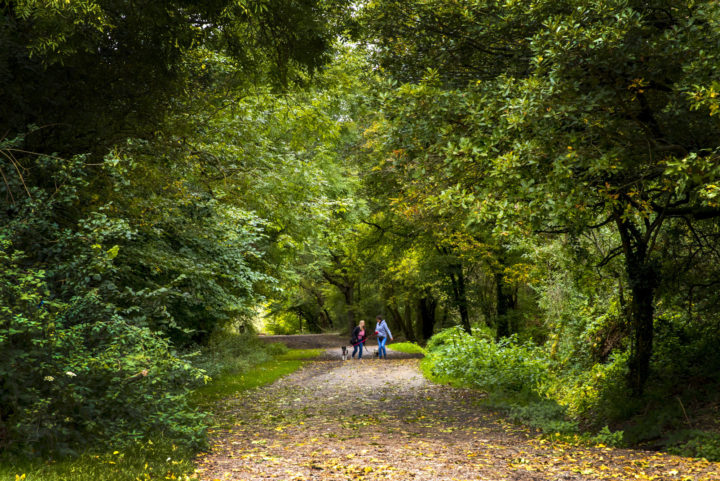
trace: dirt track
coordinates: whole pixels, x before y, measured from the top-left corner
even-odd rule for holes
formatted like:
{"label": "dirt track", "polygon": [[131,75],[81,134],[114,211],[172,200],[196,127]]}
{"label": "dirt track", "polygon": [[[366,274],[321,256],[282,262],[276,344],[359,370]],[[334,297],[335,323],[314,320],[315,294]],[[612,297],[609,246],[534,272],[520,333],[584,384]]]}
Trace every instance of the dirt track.
{"label": "dirt track", "polygon": [[[331,334],[308,334],[306,335],[286,335],[260,336],[261,341],[270,343],[275,342],[280,342],[294,349],[315,349],[322,348],[326,349],[325,353],[320,359],[330,360],[331,359],[341,359],[342,355],[341,347],[344,345],[349,347],[352,352],[348,337]],[[423,357],[417,354],[409,354],[392,350],[392,341],[387,346],[387,354],[388,360],[393,359],[410,359]],[[377,349],[377,338],[371,337],[366,343],[366,347],[364,351],[364,357],[374,357],[374,354]]]}
{"label": "dirt track", "polygon": [[[507,422],[502,416],[478,405],[483,393],[432,384],[421,375],[415,359],[370,359],[358,361],[324,360],[315,362],[269,386],[250,391],[217,406],[222,418],[234,420],[228,426],[215,432],[211,451],[198,459],[198,475],[203,480],[379,480],[446,480],[529,481],[633,480],[638,479],[698,481],[720,480],[720,464],[640,451],[620,450],[600,446],[583,448],[543,440],[530,431]],[[314,337],[303,336],[288,343],[294,347],[305,345]],[[326,347],[324,343],[338,340],[317,337],[320,342],[312,347]]]}

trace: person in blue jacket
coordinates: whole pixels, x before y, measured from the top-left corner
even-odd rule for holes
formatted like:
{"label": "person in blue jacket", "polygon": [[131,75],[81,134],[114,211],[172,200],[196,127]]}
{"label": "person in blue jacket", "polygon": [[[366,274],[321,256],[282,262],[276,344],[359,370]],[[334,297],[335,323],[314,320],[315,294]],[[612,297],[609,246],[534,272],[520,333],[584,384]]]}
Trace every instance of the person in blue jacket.
{"label": "person in blue jacket", "polygon": [[375,333],[378,337],[378,357],[382,359],[387,359],[387,354],[385,346],[387,339],[393,340],[392,334],[385,320],[379,315],[375,317],[377,322],[375,329]]}

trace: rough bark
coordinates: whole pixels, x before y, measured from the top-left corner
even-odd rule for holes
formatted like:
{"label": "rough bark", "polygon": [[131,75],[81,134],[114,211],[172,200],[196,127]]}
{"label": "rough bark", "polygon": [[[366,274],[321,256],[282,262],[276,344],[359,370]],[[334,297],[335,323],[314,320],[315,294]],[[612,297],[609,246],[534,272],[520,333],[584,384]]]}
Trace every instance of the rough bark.
{"label": "rough bark", "polygon": [[418,302],[418,309],[419,319],[421,327],[422,337],[426,341],[431,337],[434,331],[434,327],[436,322],[436,316],[437,300],[427,293],[426,295],[420,298]]}
{"label": "rough bark", "polygon": [[629,383],[634,395],[641,396],[650,373],[650,360],[652,355],[654,334],[653,325],[655,292],[658,282],[656,269],[649,257],[647,236],[638,235],[637,230],[631,223],[623,219],[621,215],[617,215],[616,222],[622,242],[626,272],[632,297],[630,307],[632,335],[632,351],[629,366]]}

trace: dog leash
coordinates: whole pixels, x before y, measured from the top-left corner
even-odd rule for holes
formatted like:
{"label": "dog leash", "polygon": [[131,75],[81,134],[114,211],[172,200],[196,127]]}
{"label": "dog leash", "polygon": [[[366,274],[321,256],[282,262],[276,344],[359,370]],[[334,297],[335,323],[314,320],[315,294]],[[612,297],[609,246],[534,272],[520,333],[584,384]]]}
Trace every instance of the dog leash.
{"label": "dog leash", "polygon": [[372,334],[368,336],[367,336],[361,341],[355,344],[352,344],[353,348],[354,347],[362,343],[364,344],[369,338],[376,335],[377,334]]}

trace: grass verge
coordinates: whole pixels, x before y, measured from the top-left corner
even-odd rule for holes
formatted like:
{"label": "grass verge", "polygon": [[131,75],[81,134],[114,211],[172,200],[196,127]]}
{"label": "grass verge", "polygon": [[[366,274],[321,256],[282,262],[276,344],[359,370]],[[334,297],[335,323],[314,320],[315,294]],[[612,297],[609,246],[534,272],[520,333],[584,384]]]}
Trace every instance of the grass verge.
{"label": "grass verge", "polygon": [[393,343],[388,345],[389,348],[396,351],[411,354],[426,354],[426,350],[422,347],[414,343],[408,342],[399,342],[397,343]]}
{"label": "grass verge", "polygon": [[317,357],[324,351],[320,349],[303,350],[299,349],[292,349],[277,355],[271,360],[262,363],[240,372],[223,374],[204,386],[197,389],[193,394],[193,401],[197,406],[206,407],[219,400],[246,390],[269,384],[286,375],[295,371],[306,361]]}
{"label": "grass verge", "polygon": [[29,460],[10,460],[0,463],[0,479],[11,481],[124,481],[145,481],[165,479],[191,480],[194,469],[193,459],[195,454],[187,449],[178,448],[168,441],[149,442],[125,449],[98,453],[86,452],[75,458],[56,461],[35,459]]}
{"label": "grass verge", "polygon": [[[74,458],[60,461],[50,461],[38,459],[0,459],[0,481],[137,481],[168,480],[192,481],[197,478],[193,477],[195,452],[178,447],[168,440],[155,440],[136,444],[132,447],[118,450],[97,452],[86,452]],[[272,358],[251,367],[246,367],[239,371],[224,371],[207,384],[195,390],[192,395],[192,401],[201,410],[212,410],[213,404],[223,398],[238,394],[243,391],[269,384],[301,367],[304,362],[317,357],[322,353],[322,349],[300,350],[290,350],[284,349],[274,349]]]}

